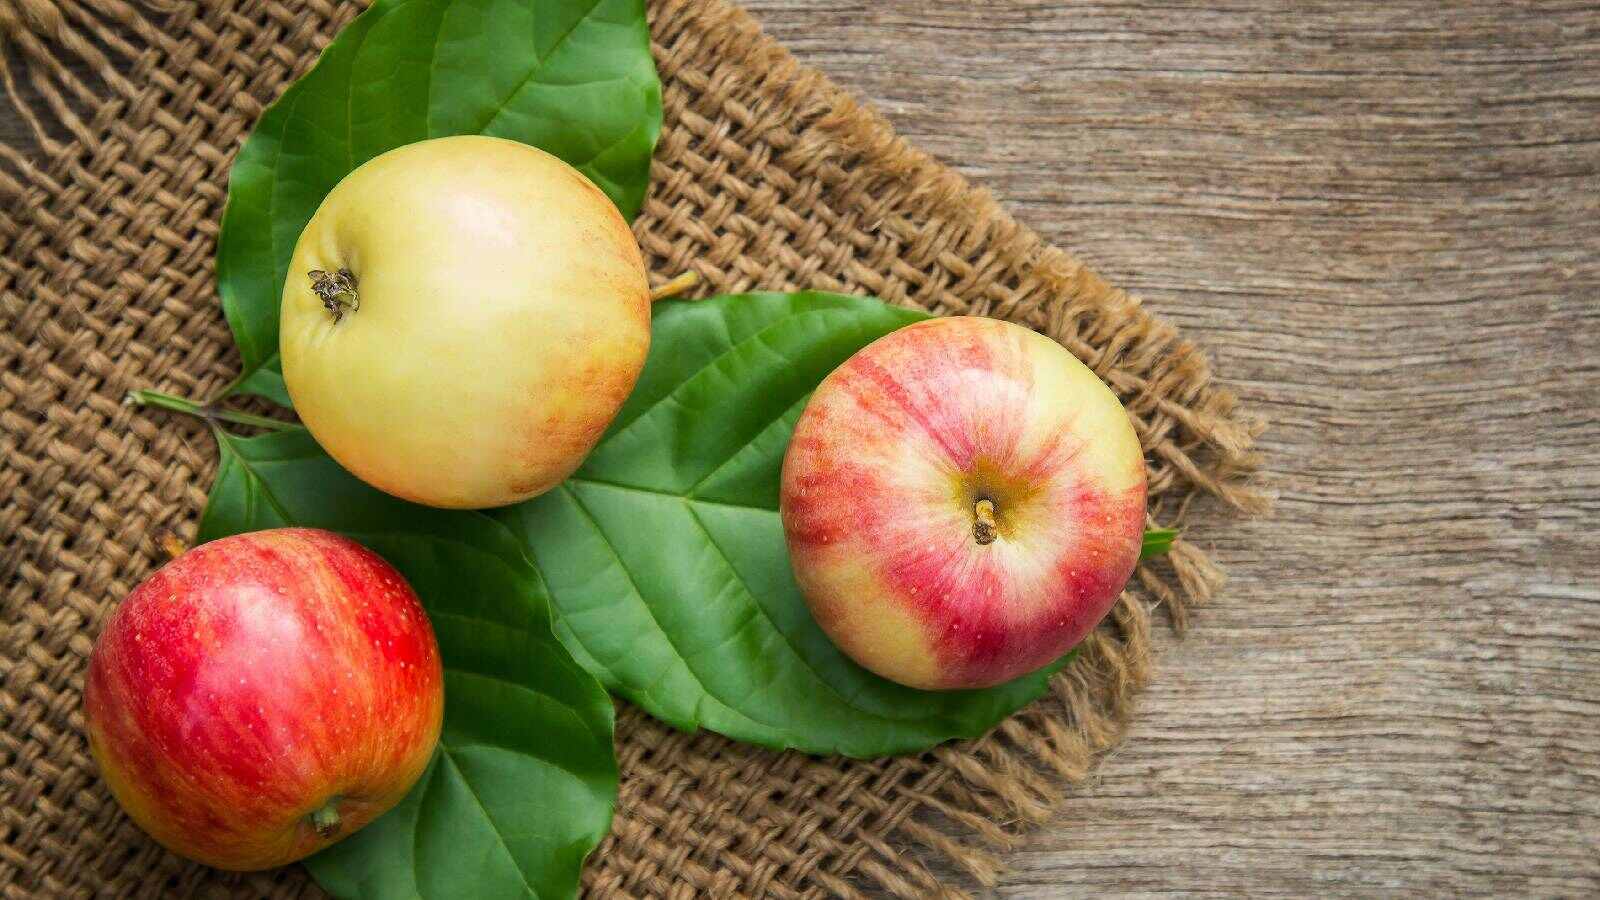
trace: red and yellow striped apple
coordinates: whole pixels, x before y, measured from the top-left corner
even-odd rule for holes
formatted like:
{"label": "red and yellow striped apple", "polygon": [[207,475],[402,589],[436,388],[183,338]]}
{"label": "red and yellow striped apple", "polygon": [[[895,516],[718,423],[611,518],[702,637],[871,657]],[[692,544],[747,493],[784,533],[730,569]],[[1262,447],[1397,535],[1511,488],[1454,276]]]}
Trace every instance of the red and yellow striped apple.
{"label": "red and yellow striped apple", "polygon": [[780,507],[795,576],[817,622],[842,650],[865,668],[896,682],[923,689],[975,688],[995,685],[1046,665],[1080,642],[1109,610],[1138,562],[1145,514],[1146,477],[1140,444],[1124,409],[1109,388],[1058,343],[1019,326],[983,317],[931,319],[891,333],[858,352],[821,382],[798,421],[783,467]]}
{"label": "red and yellow striped apple", "polygon": [[290,863],[339,840],[395,805],[421,775],[439,738],[443,705],[442,668],[433,630],[414,592],[394,568],[363,546],[327,531],[281,528],[224,538],[187,551],[142,582],[111,616],[92,653],[85,691],[85,710],[91,751],[115,797],[135,822],[172,851],[223,869],[252,870]]}
{"label": "red and yellow striped apple", "polygon": [[403,499],[438,507],[479,508],[512,504],[548,490],[576,469],[618,412],[642,368],[650,340],[650,295],[642,255],[627,223],[605,194],[575,168],[540,149],[503,139],[468,134],[425,141],[388,151],[353,170],[328,194],[301,234],[289,264],[281,308],[280,350],[284,380],[299,417],[329,454],[361,480]]}

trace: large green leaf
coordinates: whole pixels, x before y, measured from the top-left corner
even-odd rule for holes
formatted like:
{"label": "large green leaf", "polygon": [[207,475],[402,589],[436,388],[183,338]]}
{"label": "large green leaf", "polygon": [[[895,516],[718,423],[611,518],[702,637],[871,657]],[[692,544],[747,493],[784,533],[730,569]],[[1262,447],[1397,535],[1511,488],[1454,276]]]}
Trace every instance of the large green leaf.
{"label": "large green leaf", "polygon": [[222,461],[199,532],[202,541],[247,530],[304,524],[340,531],[370,547],[394,564],[418,591],[433,624],[445,665],[446,709],[440,748],[419,783],[395,810],[306,863],[320,884],[337,897],[388,898],[562,897],[575,895],[582,862],[608,830],[617,786],[612,703],[595,679],[576,665],[551,634],[547,594],[517,541],[504,526],[479,513],[438,511],[408,504],[371,489],[346,473],[301,429],[253,438],[239,438],[218,430]]}
{"label": "large green leaf", "polygon": [[459,134],[492,134],[537,146],[570,162],[603,189],[629,219],[639,211],[647,185],[650,159],[661,125],[660,87],[651,56],[643,0],[379,0],[335,37],[313,70],[289,88],[262,117],[234,163],[218,248],[218,280],[225,313],[243,358],[243,372],[231,391],[257,394],[287,404],[278,362],[278,310],[292,248],[318,205],[344,175],[383,151],[428,138]]}
{"label": "large green leaf", "polygon": [[793,580],[778,512],[779,471],[791,432],[809,394],[827,373],[876,338],[925,316],[875,301],[820,293],[743,295],[656,304],[651,352],[637,387],[606,436],[574,478],[538,499],[494,513],[516,533],[541,570],[555,606],[557,636],[603,683],[680,729],[702,727],[765,746],[866,757],[916,751],[952,738],[977,735],[1043,692],[1054,667],[989,690],[934,693],[904,688],[873,675],[843,656],[813,621]]}

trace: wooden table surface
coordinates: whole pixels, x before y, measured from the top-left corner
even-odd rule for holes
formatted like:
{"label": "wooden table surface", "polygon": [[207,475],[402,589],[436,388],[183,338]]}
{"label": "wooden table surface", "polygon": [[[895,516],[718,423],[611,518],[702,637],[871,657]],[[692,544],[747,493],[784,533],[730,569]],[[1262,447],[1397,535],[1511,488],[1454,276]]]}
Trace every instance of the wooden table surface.
{"label": "wooden table surface", "polygon": [[[1593,3],[1271,3],[1266,0],[1083,2],[751,0],[748,5],[799,56],[883,109],[905,135],[999,195],[1020,218],[1136,294],[1211,350],[1218,372],[1271,427],[1260,441],[1277,510],[1271,519],[1221,524],[1196,536],[1228,570],[1232,582],[1182,641],[1167,639],[1135,729],[1054,822],[1019,853],[1001,895],[1020,898],[1113,893],[1593,895],[1600,892],[1600,172],[1600,6]],[[0,106],[0,139],[27,144],[20,121]]]}
{"label": "wooden table surface", "polygon": [[1197,534],[1232,576],[1183,641],[1168,641],[1134,731],[1053,824],[1019,854],[1003,895],[1030,898],[1122,892],[1595,895],[1600,889],[1600,6],[1594,3],[1303,3],[1232,0],[1093,2],[746,0],[767,27],[800,57],[883,109],[906,137],[994,191],[1020,218],[1136,294],[1211,350],[1218,372],[1271,427],[1260,442],[1277,504],[1274,517]]}

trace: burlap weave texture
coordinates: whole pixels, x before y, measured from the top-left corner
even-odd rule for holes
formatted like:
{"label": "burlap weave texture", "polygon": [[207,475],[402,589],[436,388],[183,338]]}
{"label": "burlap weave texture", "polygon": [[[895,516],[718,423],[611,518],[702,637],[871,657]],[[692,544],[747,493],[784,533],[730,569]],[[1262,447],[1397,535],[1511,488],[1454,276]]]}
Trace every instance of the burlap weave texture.
{"label": "burlap weave texture", "polygon": [[[0,647],[0,884],[7,897],[317,895],[300,868],[243,877],[224,875],[167,855],[125,820],[100,784],[82,738],[81,671],[104,615],[163,557],[156,540],[165,529],[190,537],[217,462],[210,439],[197,423],[123,407],[127,390],[147,386],[204,398],[231,380],[239,364],[216,299],[212,256],[230,159],[262,108],[357,11],[351,4],[251,1],[136,5],[88,0],[0,0],[9,89],[37,124],[42,153],[0,148],[0,560],[6,631]],[[666,117],[647,204],[634,229],[659,279],[692,268],[712,291],[812,288],[869,294],[942,313],[979,313],[1023,322],[1060,340],[1113,386],[1133,414],[1149,460],[1152,508],[1167,525],[1197,496],[1250,512],[1260,504],[1246,484],[1253,428],[1213,383],[1203,356],[1129,298],[1004,214],[987,196],[896,138],[886,123],[765,38],[747,15],[717,0],[656,4],[650,12]],[[623,783],[613,832],[592,858],[584,884],[593,896],[927,896],[960,888],[935,878],[938,869],[984,884],[998,876],[1000,857],[1119,736],[1148,672],[1153,606],[1181,630],[1188,608],[1207,599],[1220,576],[1193,544],[1181,541],[1170,558],[1147,565],[1049,697],[981,739],[910,757],[860,762],[771,753],[708,734],[680,734],[623,705],[617,736]],[[1183,524],[1202,536],[1215,519],[1190,515]]]}

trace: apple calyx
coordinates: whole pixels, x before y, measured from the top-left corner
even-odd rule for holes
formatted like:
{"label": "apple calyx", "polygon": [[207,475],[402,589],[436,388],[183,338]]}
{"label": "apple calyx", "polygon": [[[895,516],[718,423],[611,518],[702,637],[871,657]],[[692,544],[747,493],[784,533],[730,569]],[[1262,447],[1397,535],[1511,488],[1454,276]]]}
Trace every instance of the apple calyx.
{"label": "apple calyx", "polygon": [[998,525],[995,515],[995,506],[993,501],[987,498],[983,498],[976,501],[974,508],[973,537],[979,545],[989,545],[998,537]]}
{"label": "apple calyx", "polygon": [[320,807],[309,814],[309,820],[317,835],[325,839],[333,837],[339,831],[341,823],[341,817],[337,809],[339,797],[333,797]]}
{"label": "apple calyx", "polygon": [[348,268],[342,268],[332,273],[315,268],[307,273],[312,283],[312,290],[322,302],[325,307],[333,316],[334,322],[338,323],[346,312],[356,312],[359,308],[359,297],[356,290],[358,280]]}

